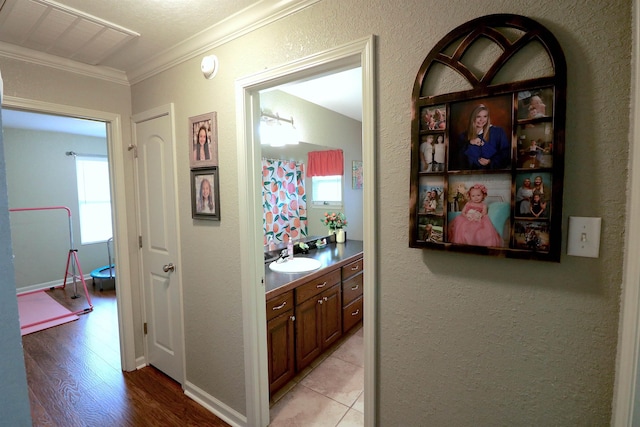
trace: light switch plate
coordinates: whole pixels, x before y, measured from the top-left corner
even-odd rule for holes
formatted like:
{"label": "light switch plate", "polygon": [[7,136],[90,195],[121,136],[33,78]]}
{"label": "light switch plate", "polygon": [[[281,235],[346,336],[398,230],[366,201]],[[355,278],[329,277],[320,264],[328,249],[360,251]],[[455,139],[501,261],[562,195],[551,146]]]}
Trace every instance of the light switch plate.
{"label": "light switch plate", "polygon": [[568,236],[567,255],[596,258],[599,258],[599,253],[601,226],[601,218],[591,217],[573,217],[569,216],[569,223]]}

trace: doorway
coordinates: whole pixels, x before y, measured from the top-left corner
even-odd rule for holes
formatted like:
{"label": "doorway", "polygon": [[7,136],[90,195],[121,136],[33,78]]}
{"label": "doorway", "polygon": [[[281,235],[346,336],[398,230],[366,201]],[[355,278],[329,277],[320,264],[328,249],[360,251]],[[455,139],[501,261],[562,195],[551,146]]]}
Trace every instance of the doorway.
{"label": "doorway", "polygon": [[[118,114],[63,105],[29,100],[6,95],[3,99],[3,108],[74,118],[86,119],[105,123],[107,131],[107,149],[109,161],[112,195],[112,210],[114,241],[114,260],[120,277],[130,277],[129,251],[126,243],[128,239],[128,233],[126,225],[126,207],[124,203],[115,203],[116,200],[125,200],[125,176],[123,160],[126,153],[123,149],[122,144],[121,118]],[[120,356],[122,369],[126,371],[136,370],[133,321],[132,293],[130,287],[125,284],[129,281],[124,280],[119,282],[117,297],[118,324],[120,340]]]}
{"label": "doorway", "polygon": [[362,107],[362,145],[363,163],[371,167],[364,167],[363,208],[363,224],[364,260],[367,270],[364,281],[364,296],[365,388],[365,425],[375,425],[375,380],[376,278],[376,245],[375,227],[376,221],[375,190],[376,186],[375,167],[375,121],[373,36],[333,49],[239,80],[236,84],[238,133],[238,174],[240,193],[240,232],[241,252],[250,255],[242,259],[242,280],[245,353],[245,381],[247,392],[247,420],[249,425],[267,426],[269,422],[269,404],[267,362],[265,292],[263,281],[264,269],[263,254],[262,206],[260,202],[261,188],[256,170],[260,170],[261,151],[254,136],[254,132],[260,119],[259,91],[349,68],[361,67],[363,88]]}

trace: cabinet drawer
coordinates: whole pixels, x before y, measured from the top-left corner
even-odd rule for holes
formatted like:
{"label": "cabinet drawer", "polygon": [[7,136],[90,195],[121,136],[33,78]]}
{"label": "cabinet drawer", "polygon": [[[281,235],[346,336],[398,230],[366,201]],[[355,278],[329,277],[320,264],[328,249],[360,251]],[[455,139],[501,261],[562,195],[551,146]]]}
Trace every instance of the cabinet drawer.
{"label": "cabinet drawer", "polygon": [[342,267],[342,279],[343,281],[348,278],[363,271],[363,260],[361,257],[360,259],[346,265]]}
{"label": "cabinet drawer", "polygon": [[302,285],[296,288],[296,304],[299,304],[340,282],[341,278],[341,272],[339,268],[316,279]]}
{"label": "cabinet drawer", "polygon": [[347,305],[357,298],[363,294],[363,274],[359,274],[355,276],[342,283],[343,301],[343,306]]}
{"label": "cabinet drawer", "polygon": [[267,322],[288,310],[293,309],[294,306],[293,301],[293,291],[290,291],[271,299],[267,301],[266,306],[266,310]]}
{"label": "cabinet drawer", "polygon": [[356,324],[363,319],[363,297],[359,297],[350,304],[343,308],[343,333],[347,332],[350,329]]}

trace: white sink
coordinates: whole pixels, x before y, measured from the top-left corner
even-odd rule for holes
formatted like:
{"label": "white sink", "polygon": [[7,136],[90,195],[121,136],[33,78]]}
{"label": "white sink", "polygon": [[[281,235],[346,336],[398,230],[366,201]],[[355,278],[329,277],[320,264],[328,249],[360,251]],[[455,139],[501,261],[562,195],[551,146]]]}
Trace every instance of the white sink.
{"label": "white sink", "polygon": [[317,260],[312,258],[300,257],[296,257],[291,260],[288,260],[280,263],[276,262],[272,262],[268,267],[273,271],[283,273],[299,273],[311,271],[315,270],[321,267],[321,262]]}

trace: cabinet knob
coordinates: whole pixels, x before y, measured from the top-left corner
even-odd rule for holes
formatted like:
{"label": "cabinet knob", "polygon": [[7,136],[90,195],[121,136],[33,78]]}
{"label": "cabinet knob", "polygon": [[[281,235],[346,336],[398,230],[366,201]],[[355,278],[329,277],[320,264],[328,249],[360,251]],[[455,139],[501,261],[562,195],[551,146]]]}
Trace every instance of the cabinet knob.
{"label": "cabinet knob", "polygon": [[322,298],[318,300],[319,305],[320,304],[323,304],[323,299]]}
{"label": "cabinet knob", "polygon": [[295,321],[295,316],[293,315],[289,317],[291,318],[290,319],[292,322]]}

